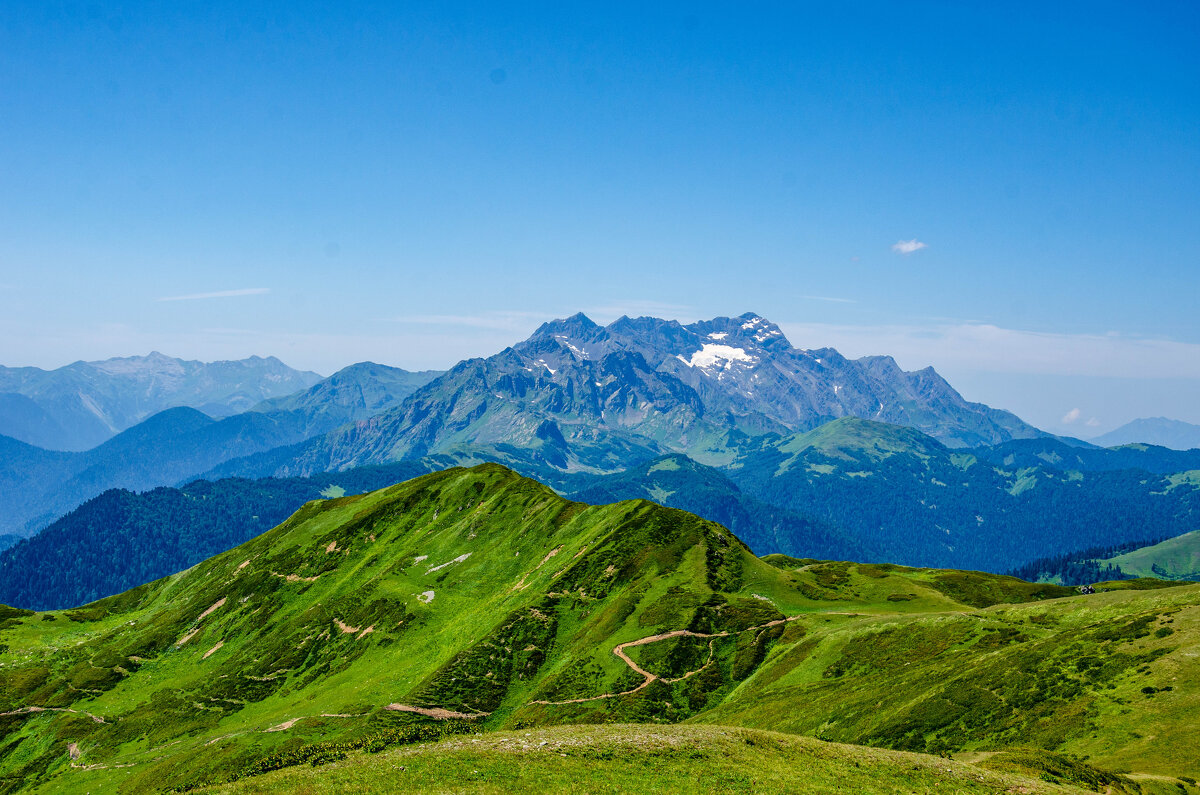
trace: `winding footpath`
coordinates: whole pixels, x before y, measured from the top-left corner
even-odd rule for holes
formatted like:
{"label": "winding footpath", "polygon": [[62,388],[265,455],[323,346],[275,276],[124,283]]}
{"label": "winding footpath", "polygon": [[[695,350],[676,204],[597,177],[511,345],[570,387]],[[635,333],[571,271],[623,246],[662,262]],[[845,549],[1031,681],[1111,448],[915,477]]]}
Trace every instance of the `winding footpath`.
{"label": "winding footpath", "polygon": [[[804,614],[776,620],[734,632],[725,631],[718,633],[698,633],[687,630],[677,630],[658,634],[616,645],[611,651],[634,671],[643,677],[643,682],[634,688],[626,691],[602,694],[597,696],[556,701],[540,700],[529,702],[531,704],[556,706],[583,703],[613,698],[637,693],[659,679],[665,683],[670,684],[684,680],[703,671],[712,664],[714,655],[713,643],[718,639],[757,630],[761,631],[802,618]],[[699,668],[675,678],[664,678],[645,670],[629,657],[625,649],[644,645],[684,636],[710,639],[709,648],[709,657],[705,664]]]}

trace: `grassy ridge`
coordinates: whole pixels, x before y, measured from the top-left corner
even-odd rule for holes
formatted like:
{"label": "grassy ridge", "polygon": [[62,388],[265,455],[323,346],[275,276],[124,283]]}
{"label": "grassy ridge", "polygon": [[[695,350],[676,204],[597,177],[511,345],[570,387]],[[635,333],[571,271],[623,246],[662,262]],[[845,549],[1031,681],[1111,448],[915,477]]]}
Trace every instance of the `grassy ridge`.
{"label": "grassy ridge", "polygon": [[[138,790],[167,780],[183,786],[228,778],[290,745],[324,741],[354,742],[424,718],[385,708],[394,703],[473,714],[490,712],[489,725],[504,725],[534,701],[625,689],[633,672],[610,653],[613,644],[681,624],[734,630],[782,615],[744,590],[755,583],[789,610],[816,609],[824,591],[814,582],[796,589],[720,526],[642,501],[594,508],[564,501],[544,487],[495,465],[438,473],[372,494],[311,503],[274,531],[174,576],[74,611],[13,617],[2,638],[0,689],[4,750],[0,773],[12,787],[54,778],[56,788],[106,789],[119,780]],[[627,719],[683,719],[707,704],[704,694],[733,685],[723,672],[693,691],[695,705],[668,709],[652,698],[612,699],[578,709]]]}
{"label": "grassy ridge", "polygon": [[990,759],[985,767],[930,756],[842,745],[768,732],[726,727],[619,725],[494,733],[376,755],[356,756],[324,768],[296,768],[212,790],[221,793],[452,792],[502,794],[514,792],[635,793],[715,792],[732,793],[858,792],[867,795],[921,792],[960,793],[1081,793],[1093,790],[1071,783],[1100,781],[1114,792],[1128,791],[1124,780],[1090,772],[1079,765],[1064,778],[1030,766],[1030,762],[1045,766],[1045,757],[1006,765]]}
{"label": "grassy ridge", "polygon": [[[1113,592],[1084,598],[992,607],[968,614],[861,616],[852,621],[830,616],[808,626],[804,640],[788,649],[779,648],[734,698],[698,719],[706,721],[781,729],[836,740],[937,753],[1028,744],[1086,755],[1109,768],[1197,775],[1197,763],[1191,751],[1200,741],[1200,730],[1192,719],[1200,708],[1200,695],[1194,687],[1200,623],[1197,587],[1144,592]],[[803,712],[792,709],[797,702],[807,704]]]}
{"label": "grassy ridge", "polygon": [[1137,576],[1173,579],[1200,580],[1200,531],[1195,531],[1114,557],[1103,562],[1118,566],[1125,572]]}
{"label": "grassy ridge", "polygon": [[1196,666],[1200,586],[1082,596],[1070,589],[977,573],[756,557],[722,526],[641,500],[594,507],[564,501],[546,488],[495,464],[432,474],[370,494],[310,503],[280,527],[179,574],[75,610],[37,614],[7,610],[0,622],[0,792],[42,786],[46,791],[137,792],[228,783],[291,761],[329,761],[353,752],[423,741],[449,731],[571,724],[704,722],[794,731],[829,739],[926,752],[976,752],[1031,745],[1091,755],[1095,764],[1157,775],[1197,775],[1184,750],[1200,740],[1189,725],[1200,708]]}

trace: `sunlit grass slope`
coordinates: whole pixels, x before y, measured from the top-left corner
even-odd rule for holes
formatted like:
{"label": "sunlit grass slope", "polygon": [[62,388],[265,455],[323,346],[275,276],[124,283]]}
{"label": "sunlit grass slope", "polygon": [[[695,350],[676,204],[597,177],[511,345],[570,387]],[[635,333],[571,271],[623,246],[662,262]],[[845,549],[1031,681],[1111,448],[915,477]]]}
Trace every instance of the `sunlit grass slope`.
{"label": "sunlit grass slope", "polygon": [[513,792],[544,793],[762,793],[837,792],[873,795],[907,793],[1084,793],[1097,784],[1114,792],[1130,791],[1128,782],[1079,765],[1042,756],[1032,768],[1024,758],[1016,764],[973,765],[932,756],[836,744],[771,732],[719,727],[620,724],[604,726],[576,726],[489,734],[383,753],[355,755],[327,767],[298,767],[214,789],[222,793],[447,792],[506,795]]}
{"label": "sunlit grass slope", "polygon": [[432,474],[370,494],[311,503],[278,528],[184,572],[76,610],[34,614],[8,610],[0,616],[0,788],[62,792],[139,792],[220,784],[296,763],[319,762],[458,732],[583,723],[729,723],[907,750],[981,752],[1026,744],[1092,755],[1094,762],[1157,775],[1196,775],[1184,749],[1195,740],[1198,587],[1079,596],[1075,590],[983,574],[756,557],[723,527],[643,500],[592,507],[563,500],[543,486],[495,464]]}
{"label": "sunlit grass slope", "polygon": [[1200,529],[1162,542],[1151,546],[1143,547],[1101,562],[1118,566],[1125,572],[1136,576],[1155,577],[1175,579],[1200,580]]}
{"label": "sunlit grass slope", "polygon": [[[1200,586],[1123,591],[1121,583],[1109,583],[1112,592],[1023,604],[993,605],[976,611],[845,616],[825,615],[789,627],[787,634],[750,678],[719,706],[695,719],[803,733],[828,739],[935,753],[1026,745],[1074,752],[1110,769],[1200,776],[1200,723]],[[817,568],[839,566],[849,575],[842,591],[853,592],[858,578],[875,576],[880,567],[826,564]]]}

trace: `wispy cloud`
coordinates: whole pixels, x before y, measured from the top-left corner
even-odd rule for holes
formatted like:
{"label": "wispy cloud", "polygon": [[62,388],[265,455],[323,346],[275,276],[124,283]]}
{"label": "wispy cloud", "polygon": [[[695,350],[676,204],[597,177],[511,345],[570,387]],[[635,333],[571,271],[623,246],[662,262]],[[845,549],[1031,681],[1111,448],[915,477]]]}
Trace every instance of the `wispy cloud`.
{"label": "wispy cloud", "polygon": [[915,238],[910,240],[901,240],[891,246],[892,251],[900,254],[907,255],[911,254],[917,251],[928,247],[926,243],[919,241]]}
{"label": "wispy cloud", "polygon": [[672,303],[650,300],[638,300],[633,299],[624,301],[614,301],[604,305],[587,307],[583,308],[583,312],[597,322],[602,323],[610,322],[622,316],[636,317],[643,316],[659,317],[669,319],[678,319],[691,316],[692,307]]}
{"label": "wispy cloud", "polygon": [[855,299],[836,297],[809,295],[802,295],[802,299],[826,302],[839,303],[858,303]]}
{"label": "wispy cloud", "polygon": [[161,297],[156,300],[160,302],[198,300],[245,296],[266,294],[270,292],[270,288],[243,288],[241,289],[173,296]]}
{"label": "wispy cloud", "polygon": [[1085,425],[1090,428],[1094,428],[1098,427],[1102,424],[1098,418],[1092,417],[1086,421]]}
{"label": "wispy cloud", "polygon": [[1078,407],[1070,409],[1061,419],[1062,424],[1072,424],[1076,422],[1080,419],[1082,413],[1080,409]]}
{"label": "wispy cloud", "polygon": [[556,319],[567,317],[581,311],[594,321],[602,325],[613,321],[624,314],[632,317],[649,316],[690,320],[692,309],[686,306],[655,301],[632,300],[593,306],[559,307],[557,311],[501,310],[487,310],[469,314],[423,314],[405,315],[381,319],[385,322],[417,326],[438,326],[505,331],[515,334],[514,341],[527,335],[543,323]]}
{"label": "wispy cloud", "polygon": [[784,321],[779,323],[790,340],[799,348],[835,347],[846,356],[889,354],[908,370],[933,365],[941,372],[979,372],[1136,378],[1200,378],[1200,344],[1167,339],[1108,334],[1065,334],[1005,328],[990,324],[959,321],[903,325],[847,325]]}
{"label": "wispy cloud", "polygon": [[389,322],[416,325],[457,326],[475,328],[503,330],[510,330],[535,327],[552,317],[546,313],[511,310],[495,310],[472,314],[427,314],[411,315],[389,318]]}

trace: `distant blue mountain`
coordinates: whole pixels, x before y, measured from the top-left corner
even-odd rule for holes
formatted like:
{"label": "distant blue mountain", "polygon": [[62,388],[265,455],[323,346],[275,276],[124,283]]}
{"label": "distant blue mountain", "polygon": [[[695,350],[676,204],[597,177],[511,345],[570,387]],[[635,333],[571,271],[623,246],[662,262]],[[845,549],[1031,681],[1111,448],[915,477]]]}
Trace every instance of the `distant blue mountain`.
{"label": "distant blue mountain", "polygon": [[1137,419],[1101,436],[1091,439],[1092,443],[1107,447],[1132,444],[1151,444],[1178,450],[1187,450],[1200,448],[1200,425],[1159,417]]}
{"label": "distant blue mountain", "polygon": [[125,430],[92,449],[81,452],[51,451],[0,435],[0,519],[0,533],[27,535],[107,489],[142,490],[184,482],[229,460],[279,450],[388,409],[438,373],[415,373],[371,363],[361,363],[347,368],[301,392],[282,398],[261,402],[251,410],[217,420],[194,408],[180,407],[166,409]]}
{"label": "distant blue mountain", "polygon": [[164,409],[185,406],[197,409],[217,418],[245,411],[261,401],[306,389],[322,379],[317,373],[296,371],[273,357],[253,357],[236,361],[202,362],[177,359],[155,352],[148,355],[75,363],[50,371],[32,367],[0,367],[0,434],[49,450],[87,451]]}

